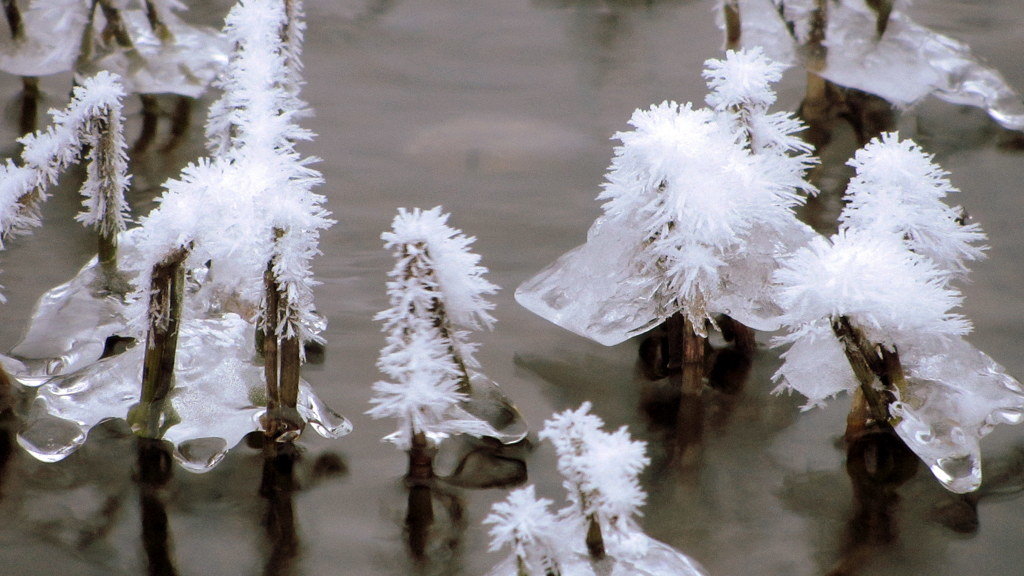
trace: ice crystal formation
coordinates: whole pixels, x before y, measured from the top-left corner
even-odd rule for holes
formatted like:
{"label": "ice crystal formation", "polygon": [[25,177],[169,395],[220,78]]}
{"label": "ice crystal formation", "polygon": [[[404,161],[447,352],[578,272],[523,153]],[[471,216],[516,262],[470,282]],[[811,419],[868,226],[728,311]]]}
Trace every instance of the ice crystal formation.
{"label": "ice crystal formation", "polygon": [[[44,130],[24,136],[18,141],[24,145],[19,164],[9,160],[0,169],[0,239],[21,233],[40,224],[38,205],[48,198],[47,190],[69,166],[81,160],[84,151],[88,162],[87,177],[81,189],[85,209],[76,219],[109,235],[124,231],[127,208],[124,202],[124,191],[128,184],[126,147],[122,127],[122,100],[125,93],[118,76],[102,71],[96,76],[86,79],[74,89],[71,102],[64,110],[51,110],[52,124]],[[109,139],[101,143],[103,136]]]}
{"label": "ice crystal formation", "polygon": [[963,298],[952,281],[963,276],[968,262],[982,256],[984,235],[977,225],[963,223],[961,210],[947,206],[942,199],[954,190],[943,171],[912,141],[900,141],[897,134],[885,134],[858,152],[851,164],[856,170],[838,233],[830,238],[818,238],[789,257],[775,275],[787,333],[778,342],[790,344],[776,377],[781,387],[796,390],[808,397],[808,407],[824,403],[831,395],[860,388],[865,395],[882,395],[874,407],[874,418],[892,424],[897,433],[950,491],[965,492],[977,489],[981,482],[980,441],[998,423],[1020,423],[1024,417],[1024,389],[1001,366],[962,339],[972,328],[966,318],[954,311]]}
{"label": "ice crystal formation", "polygon": [[[178,178],[167,181],[157,209],[140,220],[140,227],[120,234],[125,250],[133,255],[118,262],[135,286],[121,315],[108,317],[103,336],[117,335],[141,342],[153,337],[153,327],[180,321],[172,391],[150,427],[136,432],[159,435],[175,444],[174,456],[192,471],[208,471],[245,433],[266,428],[269,391],[263,387],[264,363],[253,355],[256,326],[270,338],[301,343],[318,340],[325,321],[315,312],[311,263],[318,250],[319,232],[332,224],[323,196],[312,191],[323,179],[294,148],[294,139],[313,136],[294,125],[295,110],[302,107],[297,92],[278,80],[293,77],[297,47],[283,45],[281,31],[287,28],[288,15],[281,1],[248,0],[237,3],[227,17],[225,31],[237,49],[221,85],[234,93],[231,114],[235,137],[214,157],[189,164]],[[128,413],[140,405],[139,385],[149,342],[44,384],[33,409],[33,417],[18,440],[40,458],[54,460],[65,456],[83,442],[89,428],[104,419],[128,417],[134,427],[138,422]],[[322,404],[304,382],[298,382],[297,415],[325,437],[337,437],[350,432],[351,424]],[[180,320],[171,320],[166,304],[154,305],[158,287],[149,284],[160,267],[177,258],[186,271],[176,289],[185,298]],[[96,265],[88,265],[70,286],[86,284]],[[279,306],[267,308],[268,289]]]}
{"label": "ice crystal formation", "polygon": [[[815,72],[838,85],[853,88],[879,96],[899,107],[908,107],[931,95],[952,103],[980,107],[1005,128],[1024,130],[1024,101],[999,72],[983,63],[966,44],[915,23],[901,7],[909,2],[896,1],[890,13],[878,13],[864,0],[846,0],[820,3],[827,6],[823,13],[816,11],[814,0],[737,0],[742,23],[742,44],[747,47],[762,46],[770,57],[776,60],[795,64],[806,58],[824,57],[824,68]],[[824,55],[816,46],[820,42]]]}
{"label": "ice crystal formation", "polygon": [[[50,110],[54,122],[44,130],[24,136],[20,141],[24,146],[19,163],[9,160],[0,169],[0,240],[23,233],[41,224],[39,208],[48,197],[48,190],[70,165],[83,160],[87,162],[86,178],[80,189],[83,199],[83,210],[75,219],[97,230],[101,239],[101,258],[111,262],[123,257],[116,254],[117,238],[125,228],[128,210],[124,195],[130,179],[127,173],[127,156],[122,124],[122,100],[125,94],[117,76],[103,72],[85,80],[74,89],[71,102],[62,110]],[[72,281],[48,291],[40,300],[33,314],[33,321],[25,337],[11,352],[19,362],[11,374],[26,384],[37,385],[48,377],[74,370],[98,359],[114,326],[123,323],[124,287],[101,271],[100,263],[94,260]]]}
{"label": "ice crystal formation", "polygon": [[224,66],[228,47],[217,30],[188,25],[174,13],[185,8],[178,0],[135,0],[128,2],[69,0],[5,2],[11,35],[0,35],[0,70],[13,74],[29,77],[45,76],[70,71],[82,74],[92,74],[106,70],[121,75],[127,92],[147,94],[178,94],[191,97],[199,97]]}
{"label": "ice crystal formation", "polygon": [[491,326],[493,304],[484,299],[498,288],[483,278],[486,269],[479,265],[479,256],[468,250],[474,239],[447,225],[448,215],[436,207],[430,210],[399,210],[390,231],[382,234],[385,248],[391,250],[397,260],[387,285],[390,307],[375,317],[383,323],[386,340],[377,365],[389,380],[374,383],[374,407],[367,412],[375,418],[391,417],[398,419],[398,429],[386,439],[403,449],[410,448],[413,435],[423,434],[433,445],[454,434],[492,437],[507,442],[517,442],[525,436],[525,426],[517,411],[494,384],[481,373],[474,355],[477,346],[469,340],[470,330]]}
{"label": "ice crystal formation", "polygon": [[702,335],[705,321],[723,313],[754,329],[777,329],[779,311],[772,300],[769,282],[778,255],[808,240],[812,231],[795,219],[793,208],[803,202],[803,193],[812,190],[803,177],[812,162],[807,146],[792,136],[802,125],[788,114],[766,112],[775,98],[769,84],[778,79],[779,68],[757,51],[744,53],[730,53],[724,61],[710,60],[707,73],[712,91],[708,99],[713,109],[668,102],[635,111],[629,123],[635,129],[614,135],[619,141],[601,195],[604,213],[590,228],[585,244],[569,252],[517,289],[516,298],[523,306],[558,325],[606,345],[614,345],[655,326],[680,311]]}
{"label": "ice crystal formation", "polygon": [[576,410],[567,410],[546,421],[540,436],[554,445],[558,458],[558,467],[569,502],[567,507],[555,514],[548,512],[549,500],[536,498],[533,486],[512,492],[506,501],[495,504],[485,522],[491,525],[492,551],[508,545],[513,554],[489,572],[489,576],[545,576],[552,573],[567,576],[591,576],[596,574],[701,576],[705,573],[698,564],[684,554],[644,534],[635,519],[647,497],[639,482],[639,474],[648,464],[645,442],[633,441],[625,427],[610,433],[603,430],[604,422],[590,411],[591,405],[587,401]]}

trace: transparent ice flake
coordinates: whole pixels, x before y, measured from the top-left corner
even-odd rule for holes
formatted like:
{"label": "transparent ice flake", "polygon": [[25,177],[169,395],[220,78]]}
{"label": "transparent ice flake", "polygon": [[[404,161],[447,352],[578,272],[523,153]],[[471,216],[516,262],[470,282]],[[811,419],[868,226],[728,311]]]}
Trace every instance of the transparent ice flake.
{"label": "transparent ice flake", "polygon": [[1024,393],[1019,382],[1006,374],[1003,367],[962,339],[955,339],[950,343],[900,351],[908,383],[906,393],[893,407],[892,412],[900,420],[895,428],[902,439],[929,467],[942,484],[952,492],[963,493],[977,489],[982,482],[980,440],[998,424],[1019,424],[1024,418]]}
{"label": "transparent ice flake", "polygon": [[590,229],[586,243],[568,252],[516,289],[515,296],[517,302],[534,313],[557,325],[607,346],[613,346],[656,326],[681,308],[678,304],[665,301],[657,296],[658,283],[637,271],[638,250],[643,240],[635,229],[622,222],[599,218]]}
{"label": "transparent ice flake", "polygon": [[[175,459],[187,470],[198,473],[210,470],[247,434],[261,429],[260,417],[266,412],[263,368],[253,354],[255,326],[235,314],[228,313],[213,318],[189,319],[181,325],[176,356],[174,385],[161,418],[163,437],[173,445]],[[131,409],[139,403],[145,345],[136,345],[119,355],[102,359],[73,373],[54,377],[41,386],[19,441],[33,456],[45,461],[56,461],[78,449],[92,427],[107,419],[125,419]],[[331,439],[351,430],[351,425],[317,398],[308,383],[300,382],[300,413],[318,433]]]}

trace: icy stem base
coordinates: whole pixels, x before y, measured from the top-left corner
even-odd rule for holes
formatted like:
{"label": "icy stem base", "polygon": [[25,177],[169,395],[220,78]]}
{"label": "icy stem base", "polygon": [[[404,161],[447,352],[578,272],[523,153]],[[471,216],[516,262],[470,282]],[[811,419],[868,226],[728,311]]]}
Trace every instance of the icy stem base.
{"label": "icy stem base", "polygon": [[[260,417],[265,411],[265,385],[262,366],[253,361],[254,326],[233,313],[218,318],[189,320],[183,323],[179,337],[173,389],[162,417],[163,438],[172,443],[175,457],[183,467],[192,472],[210,471],[249,432],[260,430]],[[93,426],[107,419],[125,418],[131,408],[139,403],[144,345],[136,345],[122,354],[101,360],[75,373],[54,378],[40,388],[25,428],[19,435],[18,442],[37,459],[50,462],[64,458],[80,446]],[[298,411],[315,431],[326,437],[335,438],[350,432],[351,424],[320,401],[306,382],[301,382]]]}
{"label": "icy stem base", "polygon": [[980,440],[998,424],[1018,424],[1024,421],[1024,390],[1019,382],[1007,375],[1002,367],[985,354],[961,339],[957,339],[944,348],[927,350],[908,350],[902,356],[908,380],[907,396],[892,406],[892,413],[900,420],[895,429],[904,442],[928,465],[938,480],[949,490],[959,493],[972,492],[982,484]]}

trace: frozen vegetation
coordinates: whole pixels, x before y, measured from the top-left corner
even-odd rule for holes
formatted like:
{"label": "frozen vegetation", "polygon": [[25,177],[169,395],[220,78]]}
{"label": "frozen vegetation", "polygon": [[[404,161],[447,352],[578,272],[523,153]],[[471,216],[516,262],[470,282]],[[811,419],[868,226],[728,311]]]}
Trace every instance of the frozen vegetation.
{"label": "frozen vegetation", "polygon": [[385,248],[393,252],[396,262],[387,285],[390,307],[375,317],[383,322],[386,341],[377,365],[388,379],[374,384],[373,408],[367,412],[374,418],[394,417],[398,422],[397,430],[385,439],[408,451],[415,441],[433,446],[453,435],[489,436],[511,444],[525,437],[526,429],[521,417],[497,386],[483,375],[474,356],[477,345],[470,341],[470,330],[491,327],[493,305],[485,297],[497,292],[497,287],[482,277],[487,270],[479,264],[480,257],[468,249],[474,239],[447,225],[448,216],[437,207],[426,211],[400,209],[389,231],[382,234]]}
{"label": "frozen vegetation", "polygon": [[[280,2],[249,0],[236,5],[226,19],[225,32],[236,51],[220,83],[231,106],[222,109],[233,135],[212,157],[188,165],[179,178],[167,182],[158,208],[141,219],[139,227],[120,235],[130,257],[118,261],[119,270],[132,280],[126,306],[102,326],[81,326],[85,336],[101,345],[84,360],[92,362],[109,335],[145,343],[44,384],[33,409],[35,417],[19,438],[24,446],[43,459],[59,459],[77,447],[94,424],[109,418],[127,418],[137,433],[165,438],[175,444],[175,455],[191,471],[209,470],[246,433],[260,429],[286,440],[295,436],[305,421],[324,436],[337,437],[351,430],[349,422],[324,406],[297,376],[303,342],[318,341],[325,322],[315,311],[311,263],[318,250],[319,232],[334,223],[323,206],[324,197],[312,191],[323,179],[294,148],[295,141],[313,136],[293,123],[304,107],[298,96],[298,43],[285,44],[281,31],[294,28]],[[147,374],[160,354],[173,365],[173,390],[159,390]],[[41,315],[49,306],[45,297],[30,328],[41,334],[64,333],[63,343],[78,341],[50,317]],[[254,358],[253,333],[263,332],[267,360]],[[88,285],[88,276],[99,274],[92,263],[69,286]],[[57,358],[83,355],[74,349],[63,351]],[[221,354],[209,354],[210,346],[224,348]],[[65,296],[51,293],[50,301]],[[115,396],[119,402],[100,401]],[[50,433],[63,426],[65,433]]]}
{"label": "frozen vegetation", "polygon": [[[901,108],[909,107],[931,95],[952,103],[980,107],[997,122],[1008,129],[1024,129],[1024,101],[998,71],[984,64],[965,43],[938,33],[913,21],[903,9],[910,1],[870,2],[863,0],[844,0],[840,2],[822,2],[815,0],[737,0],[742,26],[741,44],[750,47],[761,46],[773,60],[795,64],[805,64],[825,78],[841,86],[853,88],[879,96]],[[872,9],[887,4],[891,5],[889,11]]]}
{"label": "frozen vegetation", "polygon": [[890,423],[908,446],[928,464],[938,479],[953,492],[968,492],[981,484],[980,440],[998,423],[1020,423],[1024,417],[1024,389],[994,361],[962,339],[972,328],[966,318],[954,311],[963,299],[953,281],[964,277],[969,262],[982,257],[984,235],[976,224],[965,224],[962,209],[944,204],[945,197],[956,191],[946,175],[918,145],[889,132],[865,146],[850,163],[857,171],[850,185],[838,233],[830,238],[818,238],[786,259],[776,275],[786,332],[777,342],[791,345],[776,376],[783,386],[806,395],[809,408],[840,392],[857,390],[865,396],[875,420]]}
{"label": "frozen vegetation", "polygon": [[654,327],[681,311],[700,335],[716,314],[726,314],[753,329],[776,330],[780,311],[771,299],[770,277],[780,255],[808,240],[814,233],[796,219],[793,209],[804,201],[804,193],[814,190],[803,177],[813,162],[808,146],[793,136],[802,126],[791,114],[767,112],[776,97],[770,85],[780,77],[782,69],[755,50],[708,61],[709,109],[670,101],[635,111],[629,123],[635,129],[614,135],[619,141],[601,194],[604,214],[591,225],[585,244],[569,252],[518,288],[515,299],[523,306],[554,323],[606,345],[614,345]]}
{"label": "frozen vegetation", "polygon": [[185,24],[175,13],[186,8],[177,0],[135,0],[120,2],[109,0],[23,0],[5,2],[10,34],[0,34],[0,71],[27,77],[47,76],[70,71],[91,75],[103,70],[119,74],[128,93],[153,94],[177,94],[190,97],[200,97],[224,66],[230,46],[217,30]]}
{"label": "frozen vegetation", "polygon": [[533,485],[511,492],[506,500],[495,504],[484,523],[491,525],[492,550],[510,547],[513,555],[488,572],[489,576],[584,576],[600,574],[650,576],[657,575],[700,576],[705,573],[696,562],[678,551],[644,534],[635,520],[647,497],[639,482],[639,475],[649,463],[645,443],[633,440],[624,426],[613,432],[603,431],[604,422],[590,411],[591,405],[586,401],[579,409],[558,413],[547,421],[539,436],[554,445],[568,502],[565,508],[555,513],[549,512],[550,500],[536,498]]}

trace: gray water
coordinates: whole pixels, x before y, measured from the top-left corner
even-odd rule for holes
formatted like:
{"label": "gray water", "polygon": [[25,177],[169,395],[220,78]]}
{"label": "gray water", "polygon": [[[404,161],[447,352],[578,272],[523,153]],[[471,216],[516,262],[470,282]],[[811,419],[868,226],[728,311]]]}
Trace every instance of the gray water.
{"label": "gray water", "polygon": [[[984,441],[986,485],[978,496],[964,499],[944,492],[923,466],[899,491],[891,513],[896,538],[888,544],[857,544],[864,531],[850,528],[855,506],[841,442],[849,400],[839,399],[824,409],[801,413],[799,399],[770,394],[777,357],[764,336],[750,376],[739,393],[707,393],[707,419],[698,464],[682,470],[665,459],[664,431],[640,407],[657,385],[643,380],[636,368],[638,341],[608,348],[582,340],[517,307],[512,298],[514,287],[581,240],[600,207],[594,200],[611,155],[611,134],[624,128],[632,109],[668,99],[701,102],[706,91],[700,75],[703,60],[722,55],[710,2],[549,0],[307,0],[306,96],[317,116],[307,124],[320,134],[304,151],[320,157],[330,207],[339,223],[324,236],[316,267],[318,309],[330,319],[326,360],[303,371],[323,399],[355,422],[353,434],[335,442],[304,436],[296,490],[271,499],[260,496],[262,453],[241,445],[213,472],[196,476],[177,468],[161,493],[170,540],[143,533],[134,441],[116,422],[96,430],[83,449],[58,464],[41,464],[15,448],[0,477],[0,575],[179,573],[185,575],[284,574],[295,575],[482,574],[503,555],[489,552],[482,517],[506,489],[458,490],[444,503],[461,503],[462,523],[452,526],[438,500],[439,527],[428,562],[412,562],[403,535],[406,456],[379,441],[393,424],[365,417],[382,337],[372,315],[387,306],[383,282],[392,262],[378,240],[398,207],[446,207],[453,225],[478,238],[476,248],[498,286],[495,331],[479,336],[483,370],[506,389],[535,429],[552,413],[590,399],[603,419],[650,441],[653,463],[643,482],[650,495],[642,523],[648,533],[694,556],[713,576],[825,574],[838,565],[852,566],[848,574],[1010,576],[1024,573],[1024,429],[1002,427]],[[971,340],[1019,378],[1024,376],[1024,267],[1024,203],[1018,199],[1024,171],[1020,147],[978,111],[929,100],[901,117],[899,128],[934,153],[963,192],[958,200],[990,235],[989,259],[975,266],[963,310],[976,324]],[[6,305],[0,306],[0,350],[16,344],[39,294],[70,277],[90,256],[93,238],[72,220],[80,205],[68,184],[46,205],[44,229],[11,243],[0,257]],[[1018,89],[1024,89],[1024,9],[1018,0],[917,1],[911,13],[922,23],[966,41]],[[198,123],[188,143],[172,152],[151,152],[133,161],[135,215],[149,211],[160,183],[202,152]],[[543,443],[526,456],[530,480],[544,497],[563,500],[551,449]],[[0,96],[11,99],[0,135],[7,157],[15,153],[17,81],[2,78]],[[780,108],[795,109],[803,93],[803,74],[791,70],[780,88]],[[217,24],[230,3],[219,0],[195,8],[189,18]],[[69,78],[43,79],[49,105],[62,106]],[[294,521],[294,530],[272,537],[265,528],[270,509]]]}

